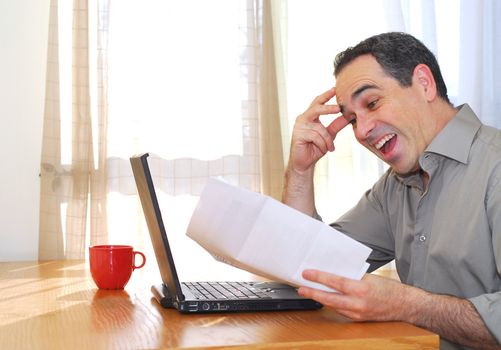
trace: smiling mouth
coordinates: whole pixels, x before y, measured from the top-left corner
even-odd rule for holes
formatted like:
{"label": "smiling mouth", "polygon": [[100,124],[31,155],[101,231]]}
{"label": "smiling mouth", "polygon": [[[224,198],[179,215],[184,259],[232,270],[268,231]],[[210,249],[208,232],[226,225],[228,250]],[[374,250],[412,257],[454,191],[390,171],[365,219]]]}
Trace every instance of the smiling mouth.
{"label": "smiling mouth", "polygon": [[377,150],[384,154],[385,154],[390,150],[390,146],[396,135],[397,134],[393,133],[385,136],[377,142],[374,146]]}

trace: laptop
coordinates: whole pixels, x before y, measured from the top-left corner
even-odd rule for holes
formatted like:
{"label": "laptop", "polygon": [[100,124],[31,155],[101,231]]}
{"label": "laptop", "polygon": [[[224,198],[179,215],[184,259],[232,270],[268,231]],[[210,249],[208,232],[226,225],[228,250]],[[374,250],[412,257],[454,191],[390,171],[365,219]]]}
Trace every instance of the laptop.
{"label": "laptop", "polygon": [[299,296],[295,287],[275,281],[256,282],[242,281],[219,282],[214,281],[192,282],[181,282],[178,277],[173,256],[170,248],[167,234],[164,225],[147,159],[149,155],[145,153],[130,158],[132,168],[136,184],[161,276],[162,284],[153,285],[151,289],[154,297],[163,308],[174,308],[183,313],[200,313],[223,312],[252,311],[301,310],[312,310],[321,308],[322,304],[310,299]]}

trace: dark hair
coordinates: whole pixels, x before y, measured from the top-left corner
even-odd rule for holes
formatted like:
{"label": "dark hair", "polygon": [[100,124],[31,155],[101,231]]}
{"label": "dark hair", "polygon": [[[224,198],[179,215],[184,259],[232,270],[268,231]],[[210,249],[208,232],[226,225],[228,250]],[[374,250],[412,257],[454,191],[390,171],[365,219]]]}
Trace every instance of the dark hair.
{"label": "dark hair", "polygon": [[343,68],[355,59],[360,56],[368,54],[373,56],[387,74],[391,76],[397,80],[401,86],[407,87],[412,85],[412,77],[414,69],[418,64],[425,64],[430,68],[436,83],[439,95],[443,99],[450,104],[447,94],[447,88],[443,79],[437,60],[431,51],[421,42],[411,35],[405,33],[395,32],[390,32],[373,36],[366,39],[353,47],[350,47],[337,55],[334,61],[334,74],[336,78]]}

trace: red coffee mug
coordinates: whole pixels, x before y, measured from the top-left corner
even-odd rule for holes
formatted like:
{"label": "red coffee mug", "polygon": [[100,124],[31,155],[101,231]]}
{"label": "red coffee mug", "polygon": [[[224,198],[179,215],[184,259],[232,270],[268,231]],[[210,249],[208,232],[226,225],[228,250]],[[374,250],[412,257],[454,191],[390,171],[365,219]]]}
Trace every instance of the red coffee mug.
{"label": "red coffee mug", "polygon": [[[139,251],[134,251],[132,246],[124,245],[97,245],[89,247],[89,251],[90,269],[93,280],[100,289],[123,289],[129,280],[133,271],[144,266],[146,261],[145,255]],[[136,267],[135,260],[136,255],[142,256],[142,263]]]}

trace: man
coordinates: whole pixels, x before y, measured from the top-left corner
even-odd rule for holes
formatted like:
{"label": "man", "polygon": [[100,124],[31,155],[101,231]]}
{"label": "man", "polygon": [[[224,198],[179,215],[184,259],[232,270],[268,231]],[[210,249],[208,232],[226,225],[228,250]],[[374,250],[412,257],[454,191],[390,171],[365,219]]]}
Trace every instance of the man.
{"label": "man", "polygon": [[[358,141],[391,167],[362,198],[358,204],[331,226],[373,248],[368,261],[372,271],[394,259],[401,282],[366,273],[361,281],[347,279],[323,271],[307,270],[303,274],[306,279],[331,287],[340,293],[330,293],[305,287],[299,289],[300,294],[314,299],[354,320],[405,321],[430,330],[440,335],[442,348],[501,348],[501,131],[482,125],[468,105],[455,108],[449,101],[445,84],[435,57],[423,44],[410,35],[399,33],[386,33],[369,38],[339,54],[335,61],[336,87],[318,96],[304,113],[297,118],[292,136],[290,160],[286,171],[283,202],[313,217],[319,217],[315,209],[313,179],[315,163],[329,151],[334,151],[334,139],[339,131],[351,123]],[[342,113],[325,127],[319,122],[320,115]],[[338,104],[327,103],[335,97]]]}

